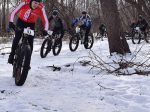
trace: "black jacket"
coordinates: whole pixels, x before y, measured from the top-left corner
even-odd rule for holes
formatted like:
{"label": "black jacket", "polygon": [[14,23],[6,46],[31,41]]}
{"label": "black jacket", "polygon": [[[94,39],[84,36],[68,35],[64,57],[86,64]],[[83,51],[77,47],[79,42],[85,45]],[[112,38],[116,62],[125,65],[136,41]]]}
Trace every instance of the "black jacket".
{"label": "black jacket", "polygon": [[106,26],[102,24],[101,26],[100,24],[99,30],[101,31],[105,31],[106,30]]}
{"label": "black jacket", "polygon": [[137,22],[137,26],[141,28],[142,29],[146,29],[148,25],[147,21],[145,19],[141,19],[143,20]]}
{"label": "black jacket", "polygon": [[53,16],[50,16],[48,20],[49,20],[50,26],[50,28],[55,29],[61,29],[62,31],[63,27],[63,23],[60,17],[57,16],[56,18],[53,18]]}

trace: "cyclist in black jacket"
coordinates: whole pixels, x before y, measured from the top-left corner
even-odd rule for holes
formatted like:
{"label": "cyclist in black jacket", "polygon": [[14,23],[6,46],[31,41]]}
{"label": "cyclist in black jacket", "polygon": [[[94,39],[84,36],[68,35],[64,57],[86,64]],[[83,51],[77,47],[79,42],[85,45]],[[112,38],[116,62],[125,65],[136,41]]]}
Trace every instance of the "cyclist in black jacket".
{"label": "cyclist in black jacket", "polygon": [[137,27],[141,28],[139,29],[144,33],[145,39],[147,36],[146,30],[148,26],[148,22],[144,19],[142,15],[139,15],[138,20],[136,23],[134,20],[130,26],[132,29],[132,30]]}
{"label": "cyclist in black jacket", "polygon": [[147,35],[146,30],[148,26],[148,22],[141,16],[143,15],[139,15],[138,22],[137,20],[136,26],[139,27],[142,32],[144,32],[144,34],[147,38]]}
{"label": "cyclist in black jacket", "polygon": [[52,17],[51,15],[48,20],[49,20],[50,29],[53,31],[53,34],[57,33],[61,33],[61,40],[63,38],[64,34],[64,28],[63,23],[61,19],[58,15],[59,15],[59,12],[56,10],[55,9],[52,13]]}
{"label": "cyclist in black jacket", "polygon": [[102,23],[99,27],[100,34],[103,36],[105,36],[106,30],[106,26],[103,24]]}
{"label": "cyclist in black jacket", "polygon": [[148,26],[148,22],[140,15],[138,19],[137,26],[141,28],[139,29],[144,32],[145,32],[145,31]]}

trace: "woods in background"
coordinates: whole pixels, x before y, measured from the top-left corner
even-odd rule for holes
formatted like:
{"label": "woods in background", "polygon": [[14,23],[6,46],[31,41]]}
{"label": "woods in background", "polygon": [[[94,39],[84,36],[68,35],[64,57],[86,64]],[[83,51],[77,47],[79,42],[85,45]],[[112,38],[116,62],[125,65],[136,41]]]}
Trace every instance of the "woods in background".
{"label": "woods in background", "polygon": [[[118,51],[118,53],[123,53],[130,52],[129,48],[127,44],[126,40],[120,38],[122,32],[125,31],[129,30],[129,25],[133,22],[131,21],[137,20],[138,16],[139,15],[143,15],[150,25],[150,0],[44,0],[44,2],[46,10],[48,17],[51,15],[53,9],[57,9],[59,12],[65,24],[66,28],[67,29],[71,29],[71,22],[76,16],[80,15],[83,10],[87,11],[91,17],[92,21],[92,32],[98,32],[98,27],[99,29],[100,24],[105,23],[108,29],[108,38],[110,50],[110,52],[113,52]],[[0,31],[1,35],[6,32],[7,32],[8,28],[8,21],[9,15],[13,8],[13,7],[17,5],[20,0],[1,0],[0,3],[0,14],[3,16],[0,16]],[[40,25],[40,19],[37,23],[37,25]],[[121,46],[122,47],[118,49],[117,45]]]}
{"label": "woods in background", "polygon": [[[104,18],[103,16],[101,7],[103,3],[99,2],[102,0],[44,0],[44,2],[48,16],[49,16],[52,10],[54,9],[58,9],[66,24],[67,28],[70,28],[70,24],[73,18],[80,14],[83,10],[87,10],[93,21],[93,26],[92,31],[95,32],[97,31],[100,24],[104,22]],[[124,30],[128,30],[128,27],[135,18],[136,20],[139,14],[140,14],[144,16],[150,24],[150,1],[148,0],[116,0],[117,8],[118,6],[118,11],[120,15],[121,23],[123,26]],[[0,16],[0,27],[2,31],[7,31],[9,13],[10,13],[14,6],[16,6],[20,0],[1,0],[0,3],[0,14],[3,16]]]}

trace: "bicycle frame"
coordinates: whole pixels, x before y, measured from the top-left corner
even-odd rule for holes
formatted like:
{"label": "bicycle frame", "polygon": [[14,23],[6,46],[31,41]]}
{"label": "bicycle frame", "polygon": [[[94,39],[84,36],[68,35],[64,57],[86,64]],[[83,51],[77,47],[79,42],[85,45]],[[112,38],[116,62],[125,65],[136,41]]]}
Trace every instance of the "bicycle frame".
{"label": "bicycle frame", "polygon": [[[56,39],[60,38],[61,35],[61,33],[55,33],[53,31],[50,31],[50,30],[48,31],[48,35],[45,37],[49,39],[52,41],[52,47],[54,44],[56,40]],[[54,34],[53,33],[54,33]]]}
{"label": "bicycle frame", "polygon": [[134,33],[139,33],[140,34],[140,38],[144,38],[144,32],[139,29],[141,28],[137,27],[133,29]]}
{"label": "bicycle frame", "polygon": [[23,29],[22,40],[18,45],[18,47],[15,52],[15,59],[13,65],[13,77],[15,77],[15,81],[16,85],[21,86],[24,84],[28,74],[28,72],[30,68],[31,52],[31,48],[28,41],[28,37],[30,36],[34,36],[34,30],[32,30],[29,28],[25,28]]}
{"label": "bicycle frame", "polygon": [[[22,38],[20,39],[22,39],[18,45],[19,46],[26,45],[30,47],[29,44],[28,40],[29,36],[34,36],[34,30],[32,30],[28,27],[29,28],[20,29],[18,30],[23,30]],[[19,49],[21,50],[20,47]],[[17,50],[17,49],[16,48],[16,50]]]}
{"label": "bicycle frame", "polygon": [[29,45],[29,44],[28,40],[29,36],[34,36],[34,30],[30,29],[30,27],[29,27],[22,29],[18,28],[19,30],[23,30],[22,39],[21,37],[22,41],[20,43],[25,45]]}
{"label": "bicycle frame", "polygon": [[76,28],[76,34],[79,38],[81,41],[81,43],[84,43],[85,35],[85,30],[81,29],[78,25]]}

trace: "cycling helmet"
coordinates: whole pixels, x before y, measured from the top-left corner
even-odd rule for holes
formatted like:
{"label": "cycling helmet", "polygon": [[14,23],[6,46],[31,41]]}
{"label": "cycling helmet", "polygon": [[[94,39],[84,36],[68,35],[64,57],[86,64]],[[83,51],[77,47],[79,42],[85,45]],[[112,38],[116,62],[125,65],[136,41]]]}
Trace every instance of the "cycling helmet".
{"label": "cycling helmet", "polygon": [[143,16],[141,15],[140,14],[138,18],[140,19],[143,19]]}
{"label": "cycling helmet", "polygon": [[42,2],[42,0],[31,0],[30,3],[30,7],[32,10],[32,5],[31,5],[33,1],[40,2]]}
{"label": "cycling helmet", "polygon": [[56,16],[57,14],[58,16],[58,11],[57,10],[53,10],[52,15]]}
{"label": "cycling helmet", "polygon": [[32,0],[30,1],[42,2],[42,0]]}
{"label": "cycling helmet", "polygon": [[87,14],[87,12],[86,11],[82,11],[82,14]]}

